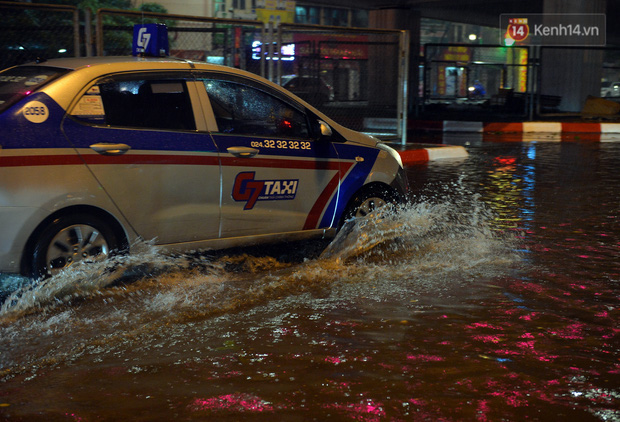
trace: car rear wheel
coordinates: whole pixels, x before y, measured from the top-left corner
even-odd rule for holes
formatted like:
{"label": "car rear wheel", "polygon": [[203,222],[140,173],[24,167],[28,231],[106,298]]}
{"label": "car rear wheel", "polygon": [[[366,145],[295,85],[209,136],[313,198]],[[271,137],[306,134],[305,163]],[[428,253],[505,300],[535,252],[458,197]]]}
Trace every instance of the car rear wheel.
{"label": "car rear wheel", "polygon": [[34,246],[32,256],[31,275],[35,278],[52,276],[80,261],[100,261],[106,259],[113,251],[118,249],[119,245],[118,240],[110,226],[101,219],[95,216],[84,214],[74,214],[58,217],[43,229]]}

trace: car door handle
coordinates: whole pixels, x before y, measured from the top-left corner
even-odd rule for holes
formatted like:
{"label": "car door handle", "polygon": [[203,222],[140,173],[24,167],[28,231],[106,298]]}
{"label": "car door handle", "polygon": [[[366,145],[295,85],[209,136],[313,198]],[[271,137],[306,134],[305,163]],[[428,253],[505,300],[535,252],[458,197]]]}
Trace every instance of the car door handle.
{"label": "car door handle", "polygon": [[125,153],[131,149],[131,146],[121,143],[97,143],[89,146],[90,148],[100,154],[105,155],[121,155]]}
{"label": "car door handle", "polygon": [[246,147],[230,147],[226,149],[229,153],[237,157],[250,158],[256,156],[259,152],[259,150],[254,148]]}

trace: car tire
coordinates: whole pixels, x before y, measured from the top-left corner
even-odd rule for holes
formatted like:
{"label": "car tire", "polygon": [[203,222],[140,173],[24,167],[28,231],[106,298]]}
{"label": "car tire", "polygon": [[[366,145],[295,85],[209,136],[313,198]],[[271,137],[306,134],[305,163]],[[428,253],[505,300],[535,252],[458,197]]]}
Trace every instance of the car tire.
{"label": "car tire", "polygon": [[390,187],[371,186],[358,192],[348,204],[342,217],[340,227],[347,221],[354,218],[364,217],[377,209],[388,204],[393,204],[397,203],[397,197]]}
{"label": "car tire", "polygon": [[103,260],[119,249],[120,244],[118,239],[111,227],[99,217],[87,214],[69,214],[54,218],[38,235],[32,251],[32,258],[29,275],[34,278],[49,277],[78,262],[87,260],[98,261]]}

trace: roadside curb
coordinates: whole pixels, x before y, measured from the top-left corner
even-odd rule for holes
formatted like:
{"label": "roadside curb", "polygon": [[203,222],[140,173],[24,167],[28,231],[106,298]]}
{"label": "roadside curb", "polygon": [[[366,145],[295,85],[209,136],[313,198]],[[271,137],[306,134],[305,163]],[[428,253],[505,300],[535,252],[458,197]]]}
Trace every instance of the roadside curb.
{"label": "roadside curb", "polygon": [[417,164],[423,164],[432,161],[446,159],[460,159],[467,158],[469,154],[463,146],[441,146],[435,145],[431,147],[417,146],[408,146],[403,150],[397,150],[405,166]]}
{"label": "roadside curb", "polygon": [[468,121],[440,120],[436,121],[424,120],[412,120],[410,123],[410,129],[415,130],[453,132],[488,133],[557,133],[561,134],[568,133],[606,134],[611,133],[616,134],[620,133],[620,123],[578,122],[548,122],[544,121],[524,122],[486,122]]}

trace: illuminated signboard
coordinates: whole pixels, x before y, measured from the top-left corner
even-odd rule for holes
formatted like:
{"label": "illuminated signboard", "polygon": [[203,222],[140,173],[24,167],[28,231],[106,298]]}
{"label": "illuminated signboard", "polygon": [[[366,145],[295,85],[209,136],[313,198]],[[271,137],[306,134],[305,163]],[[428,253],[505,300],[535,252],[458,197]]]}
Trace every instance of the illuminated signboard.
{"label": "illuminated signboard", "polygon": [[[295,44],[285,44],[281,46],[280,55],[274,50],[274,60],[291,61],[295,60]],[[252,44],[252,59],[256,60],[260,60],[261,56],[262,48],[263,44],[259,41],[254,41]],[[265,58],[270,61],[271,57],[266,56]],[[265,56],[267,51],[264,52]]]}
{"label": "illuminated signboard", "polygon": [[326,59],[357,60],[364,60],[368,59],[369,51],[369,41],[368,36],[357,36],[337,34],[326,35],[306,34],[294,34],[294,40],[298,47],[297,52],[297,56],[310,56],[318,52],[320,57]]}

